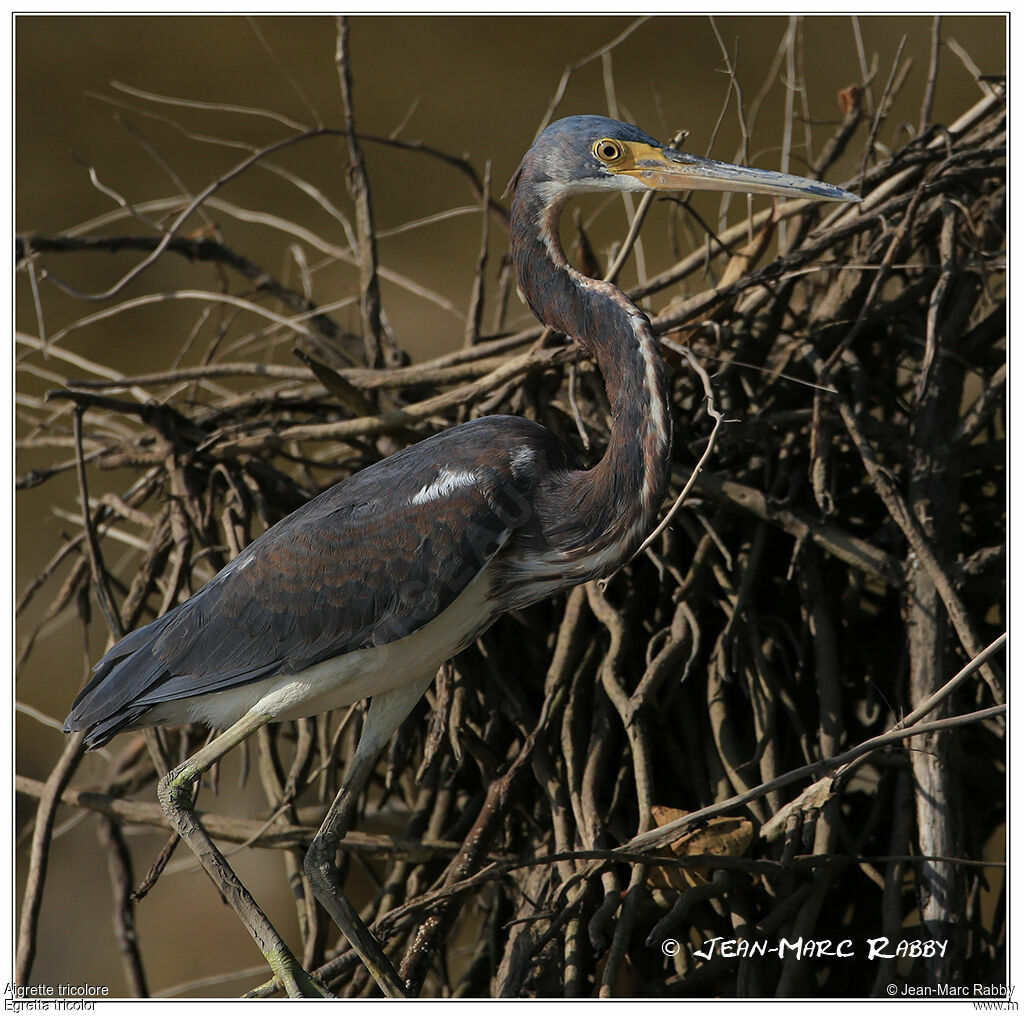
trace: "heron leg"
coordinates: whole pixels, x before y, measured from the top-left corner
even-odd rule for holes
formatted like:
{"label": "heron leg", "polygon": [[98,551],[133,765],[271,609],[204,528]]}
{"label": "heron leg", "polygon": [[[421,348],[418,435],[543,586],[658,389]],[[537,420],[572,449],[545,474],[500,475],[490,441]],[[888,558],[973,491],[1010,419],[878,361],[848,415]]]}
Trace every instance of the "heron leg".
{"label": "heron leg", "polygon": [[381,751],[433,679],[432,674],[404,686],[373,697],[353,759],[343,782],[306,854],[304,865],[306,875],[315,896],[346,937],[386,996],[396,998],[408,997],[409,993],[388,956],[343,893],[339,881],[336,860],[339,844],[353,824],[357,802],[370,776]]}
{"label": "heron leg", "polygon": [[196,780],[231,749],[269,721],[271,717],[253,712],[246,715],[161,779],[158,786],[158,797],[170,825],[187,844],[240,918],[290,997],[331,997],[329,993],[306,972],[210,838],[192,807],[192,789]]}

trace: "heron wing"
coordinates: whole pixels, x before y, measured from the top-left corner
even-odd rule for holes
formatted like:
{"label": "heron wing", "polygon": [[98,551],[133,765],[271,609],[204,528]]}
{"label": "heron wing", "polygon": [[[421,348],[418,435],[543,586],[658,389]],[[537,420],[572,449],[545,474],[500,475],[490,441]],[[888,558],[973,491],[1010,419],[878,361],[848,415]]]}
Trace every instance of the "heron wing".
{"label": "heron wing", "polygon": [[265,532],[188,600],[120,641],[96,664],[94,677],[77,698],[65,726],[67,730],[90,729],[90,743],[102,743],[157,703],[214,692],[281,673],[297,673],[315,664],[358,649],[393,642],[421,628],[453,602],[515,530],[527,524],[531,515],[531,494],[542,472],[565,465],[565,451],[545,428],[517,417],[488,417],[448,430],[367,468],[332,487]]}

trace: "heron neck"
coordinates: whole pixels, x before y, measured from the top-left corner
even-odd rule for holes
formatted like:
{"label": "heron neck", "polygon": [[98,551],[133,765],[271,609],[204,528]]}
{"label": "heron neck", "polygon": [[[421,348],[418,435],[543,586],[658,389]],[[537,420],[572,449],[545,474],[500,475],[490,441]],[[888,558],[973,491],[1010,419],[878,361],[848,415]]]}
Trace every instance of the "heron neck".
{"label": "heron neck", "polygon": [[612,284],[584,276],[568,265],[557,236],[558,207],[512,201],[512,256],[522,293],[536,315],[549,326],[577,340],[593,356],[604,380],[612,416],[609,440],[604,456],[593,469],[575,475],[574,488],[565,494],[578,521],[578,532],[565,533],[566,539],[601,557],[596,545],[602,546],[608,573],[630,556],[652,527],[664,497],[670,465],[671,429],[670,403],[664,367],[648,317]]}

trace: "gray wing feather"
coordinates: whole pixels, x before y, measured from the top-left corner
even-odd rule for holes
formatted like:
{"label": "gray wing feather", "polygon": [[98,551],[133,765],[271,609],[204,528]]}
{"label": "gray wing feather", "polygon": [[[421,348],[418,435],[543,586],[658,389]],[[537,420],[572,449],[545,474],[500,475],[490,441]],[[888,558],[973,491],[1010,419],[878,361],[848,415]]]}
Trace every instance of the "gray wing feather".
{"label": "gray wing feather", "polygon": [[[65,730],[89,730],[89,746],[100,745],[155,704],[233,687],[279,673],[296,673],[317,663],[360,648],[392,642],[419,629],[453,601],[514,530],[528,523],[538,464],[562,465],[566,454],[546,429],[516,417],[487,417],[445,432],[367,468],[323,493],[268,530],[188,600],[120,641],[96,665],[94,677],[74,702]],[[445,475],[462,478],[450,491],[443,485]],[[418,497],[433,486],[439,497]]]}

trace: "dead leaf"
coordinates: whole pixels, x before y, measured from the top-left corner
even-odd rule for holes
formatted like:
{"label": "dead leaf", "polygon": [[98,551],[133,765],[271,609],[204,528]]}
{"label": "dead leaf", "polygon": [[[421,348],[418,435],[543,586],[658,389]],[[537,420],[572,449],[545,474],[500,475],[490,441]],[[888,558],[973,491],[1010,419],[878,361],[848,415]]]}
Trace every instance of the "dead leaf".
{"label": "dead leaf", "polygon": [[755,267],[764,254],[774,233],[778,220],[778,201],[772,204],[772,213],[763,225],[748,243],[733,253],[716,288],[723,289],[734,284]]}
{"label": "dead leaf", "polygon": [[[732,253],[723,274],[715,287],[716,291],[728,289],[756,267],[768,248],[778,222],[778,202],[773,202],[772,213],[748,243]],[[684,328],[673,333],[673,338],[681,344],[688,345],[699,332],[701,328]],[[676,297],[667,304],[662,313],[673,314],[693,297]],[[712,310],[706,320],[717,320],[726,315],[728,308],[719,303]]]}
{"label": "dead leaf", "polygon": [[837,96],[837,100],[844,117],[849,115],[852,109],[859,104],[862,90],[857,84],[851,84],[839,91]]}
{"label": "dead leaf", "polygon": [[[718,816],[708,820],[695,829],[685,833],[666,847],[660,856],[680,858],[703,855],[729,856],[738,857],[745,854],[753,839],[754,827],[750,820],[740,817]],[[652,887],[682,891],[707,882],[711,871],[705,867],[682,868],[670,867],[651,867],[646,880]],[[678,809],[655,805],[650,810],[655,823],[661,826],[685,817],[688,813]]]}
{"label": "dead leaf", "polygon": [[796,798],[784,806],[761,827],[761,836],[769,842],[782,834],[790,817],[801,817],[805,813],[822,808],[833,794],[834,778],[831,774],[820,779],[805,790]]}

